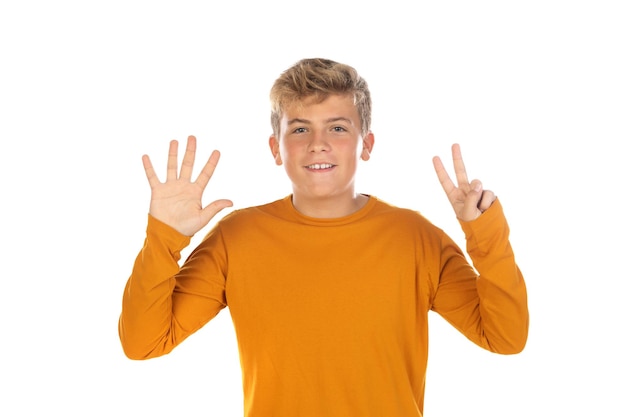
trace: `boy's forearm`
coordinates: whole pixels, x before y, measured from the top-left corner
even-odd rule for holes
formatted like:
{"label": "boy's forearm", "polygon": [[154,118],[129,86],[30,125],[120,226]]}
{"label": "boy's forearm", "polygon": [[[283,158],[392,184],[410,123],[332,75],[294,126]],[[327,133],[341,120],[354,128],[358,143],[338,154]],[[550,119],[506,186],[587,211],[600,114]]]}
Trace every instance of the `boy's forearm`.
{"label": "boy's forearm", "polygon": [[132,272],[125,288],[122,304],[122,311],[119,322],[119,335],[125,354],[132,359],[147,359],[165,354],[173,349],[172,335],[170,331],[172,319],[172,294],[175,284],[174,276],[179,270],[180,251],[189,244],[189,238],[174,232],[165,225],[150,217],[148,224],[147,235],[142,249],[136,258]]}
{"label": "boy's forearm", "polygon": [[490,350],[503,354],[515,354],[521,352],[524,348],[527,340],[529,323],[529,315],[527,305],[526,287],[520,271],[516,268],[517,273],[511,272],[509,276],[518,275],[518,280],[516,284],[505,287],[499,285],[491,279],[487,278],[488,274],[481,275],[478,284],[478,291],[480,298],[480,309],[485,337],[489,342]]}
{"label": "boy's forearm", "polygon": [[520,352],[524,348],[528,333],[528,323],[529,317],[527,305],[527,295],[525,283],[522,273],[517,265],[513,251],[509,241],[509,229],[500,204],[498,201],[479,220],[484,223],[461,223],[467,238],[467,250],[479,275],[477,283],[481,321],[485,339],[488,341],[489,349],[499,353],[510,354]]}

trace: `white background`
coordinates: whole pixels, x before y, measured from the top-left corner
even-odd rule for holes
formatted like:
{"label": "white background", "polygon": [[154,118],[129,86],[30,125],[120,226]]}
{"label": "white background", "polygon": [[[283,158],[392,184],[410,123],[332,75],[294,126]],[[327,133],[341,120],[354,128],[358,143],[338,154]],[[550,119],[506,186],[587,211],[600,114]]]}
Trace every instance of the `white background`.
{"label": "white background", "polygon": [[140,362],[125,359],[116,333],[122,290],[144,237],[149,190],[141,164],[141,154],[149,153],[162,176],[168,141],[194,134],[199,138],[199,158],[204,160],[214,148],[224,154],[206,198],[231,198],[237,208],[270,201],[291,192],[283,170],[274,165],[266,142],[270,133],[268,91],[278,74],[302,57],[325,57],[351,64],[368,80],[373,95],[376,142],[371,161],[362,164],[358,190],[420,211],[463,244],[463,237],[432,169],[431,156],[441,155],[450,168],[450,144],[461,143],[470,176],[479,178],[501,198],[512,230],[511,239],[528,285],[532,327],[526,350],[518,356],[500,356],[478,349],[433,313],[425,412],[427,417],[560,415],[624,416],[624,279],[623,146],[626,136],[626,16],[619,1],[467,1],[407,2],[246,0],[239,2],[3,1],[0,6],[1,272],[0,414],[4,416],[62,415],[153,416],[241,416],[240,373],[235,340],[227,310],[166,357]]}

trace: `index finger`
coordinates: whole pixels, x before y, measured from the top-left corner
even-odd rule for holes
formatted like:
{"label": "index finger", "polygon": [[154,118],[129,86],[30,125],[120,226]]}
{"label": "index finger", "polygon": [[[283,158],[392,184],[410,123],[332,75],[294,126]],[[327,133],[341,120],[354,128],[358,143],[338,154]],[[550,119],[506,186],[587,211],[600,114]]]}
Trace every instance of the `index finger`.
{"label": "index finger", "polygon": [[457,181],[458,186],[469,184],[465,166],[463,161],[461,152],[459,144],[452,144],[452,152],[453,164]]}
{"label": "index finger", "polygon": [[207,186],[214,172],[219,160],[220,156],[220,151],[214,150],[211,154],[208,160],[201,171],[196,180],[196,184],[200,186],[203,190]]}

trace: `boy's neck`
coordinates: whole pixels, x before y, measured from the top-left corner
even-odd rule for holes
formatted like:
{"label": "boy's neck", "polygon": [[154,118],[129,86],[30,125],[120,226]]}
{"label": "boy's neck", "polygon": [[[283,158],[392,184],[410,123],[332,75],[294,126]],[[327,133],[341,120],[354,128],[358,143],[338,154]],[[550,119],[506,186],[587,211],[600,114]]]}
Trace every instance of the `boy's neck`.
{"label": "boy's neck", "polygon": [[330,197],[326,198],[308,199],[300,197],[295,194],[292,197],[292,203],[297,211],[306,216],[314,218],[338,218],[347,216],[352,214],[364,207],[369,200],[368,196],[361,194],[357,194],[350,198],[336,198]]}

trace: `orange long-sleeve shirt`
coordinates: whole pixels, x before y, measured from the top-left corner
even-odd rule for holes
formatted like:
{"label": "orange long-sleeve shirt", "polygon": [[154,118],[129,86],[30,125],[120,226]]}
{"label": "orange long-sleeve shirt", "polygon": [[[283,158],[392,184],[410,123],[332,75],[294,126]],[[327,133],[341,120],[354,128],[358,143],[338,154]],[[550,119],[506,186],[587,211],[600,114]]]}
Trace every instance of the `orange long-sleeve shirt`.
{"label": "orange long-sleeve shirt", "polygon": [[336,219],[314,219],[298,213],[288,197],[269,204],[235,211],[221,219],[179,269],[180,252],[191,240],[150,216],[148,220],[147,236],[125,289],[119,328],[122,345],[129,358],[145,359],[166,354],[228,305],[235,327],[240,353],[244,390],[244,413],[246,417],[422,416],[428,344],[428,311],[436,311],[477,345],[498,353],[517,353],[524,348],[529,327],[525,285],[508,240],[508,228],[499,200],[474,222],[461,222],[474,268],[459,248],[445,233],[414,211],[396,208],[372,196],[364,208],[351,215]]}

